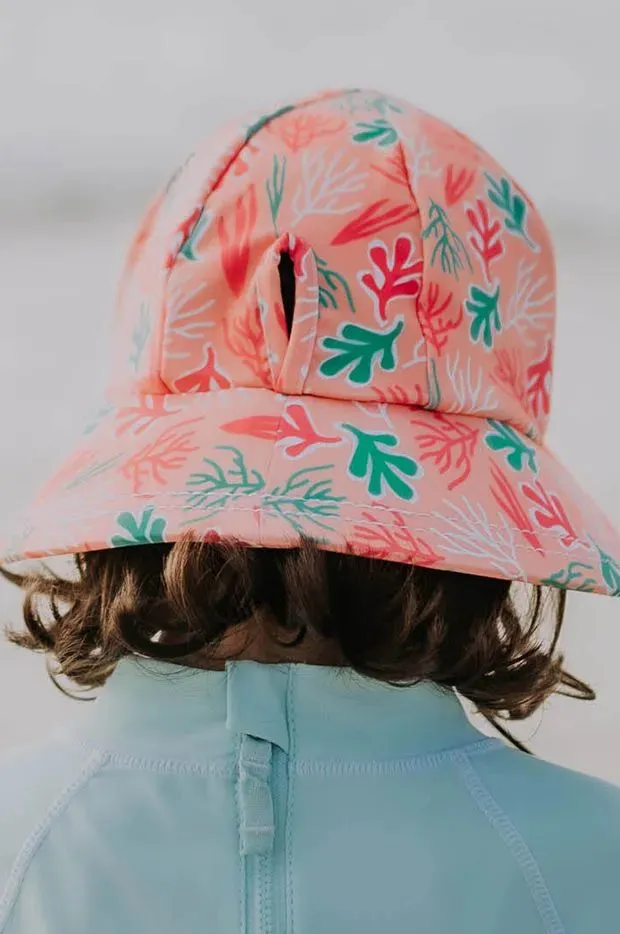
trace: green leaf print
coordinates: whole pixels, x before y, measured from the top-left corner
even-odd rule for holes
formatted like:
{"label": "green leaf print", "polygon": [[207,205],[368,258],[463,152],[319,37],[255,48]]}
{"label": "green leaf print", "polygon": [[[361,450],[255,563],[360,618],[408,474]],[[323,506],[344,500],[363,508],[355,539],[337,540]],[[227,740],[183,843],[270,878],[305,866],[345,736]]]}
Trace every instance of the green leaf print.
{"label": "green leaf print", "polygon": [[525,463],[533,473],[537,473],[536,450],[529,446],[525,442],[510,425],[490,418],[487,423],[493,430],[485,435],[485,443],[492,451],[506,451],[506,463],[516,471],[522,471]]}
{"label": "green leaf print", "polygon": [[399,474],[411,477],[418,475],[420,468],[416,461],[407,456],[384,449],[396,448],[400,440],[394,435],[386,433],[374,433],[366,432],[349,424],[343,424],[343,428],[351,433],[355,439],[355,449],[349,465],[349,472],[356,478],[366,480],[369,494],[373,496],[381,496],[386,485],[401,499],[412,500],[415,496],[415,491]]}
{"label": "green leaf print", "polygon": [[123,547],[144,544],[165,543],[166,520],[162,517],[153,518],[155,506],[147,506],[139,516],[129,512],[120,513],[117,517],[117,523],[128,535],[113,535],[110,544],[114,547]]}
{"label": "green leaf print", "polygon": [[431,256],[431,265],[435,265],[438,258],[442,271],[454,276],[458,280],[459,271],[465,268],[465,262],[473,272],[471,261],[464,243],[450,225],[448,216],[444,208],[431,199],[428,212],[429,222],[422,232],[423,239],[435,238],[435,244]]}
{"label": "green leaf print", "polygon": [[504,225],[509,232],[522,238],[533,251],[538,251],[538,247],[530,238],[526,230],[527,208],[526,201],[521,195],[514,191],[510,181],[504,177],[499,180],[495,179],[490,173],[484,173],[490,187],[487,192],[489,199],[504,213]]}
{"label": "green leaf print", "polygon": [[389,121],[383,118],[378,118],[370,122],[358,122],[356,125],[357,131],[353,136],[353,141],[357,143],[375,142],[380,148],[387,148],[397,143],[398,139],[398,134],[396,129]]}
{"label": "green leaf print", "polygon": [[304,525],[313,525],[325,530],[332,530],[334,526],[325,520],[338,515],[340,506],[345,497],[335,495],[332,490],[332,477],[317,478],[318,472],[335,469],[333,463],[314,467],[304,468],[294,472],[283,485],[276,486],[263,497],[264,508],[282,517],[299,532],[305,532]]}
{"label": "green leaf print", "polygon": [[363,111],[375,110],[380,116],[385,117],[391,112],[396,113],[403,113],[402,107],[385,95],[379,94],[374,94],[370,96],[365,92],[360,89],[354,89],[346,92],[343,96],[336,99],[334,105],[337,109],[346,111],[350,115]]}
{"label": "green leaf print", "polygon": [[466,311],[473,317],[470,326],[470,334],[473,342],[478,343],[481,337],[484,344],[487,348],[492,349],[495,334],[500,332],[502,328],[499,305],[500,288],[498,284],[493,292],[487,292],[476,285],[470,285],[469,297],[465,302]]}
{"label": "green leaf print", "polygon": [[385,116],[390,112],[401,113],[403,112],[402,108],[388,97],[380,94],[366,101],[366,106],[370,109],[375,109],[380,115]]}
{"label": "green leaf print", "polygon": [[197,250],[197,245],[204,233],[208,229],[213,217],[212,213],[203,207],[195,223],[189,232],[179,252],[179,255],[192,262],[198,261],[199,257]]}
{"label": "green leaf print", "polygon": [[353,324],[340,325],[339,337],[325,337],[322,341],[322,346],[333,353],[330,358],[322,362],[319,369],[322,374],[329,378],[335,377],[348,369],[347,379],[351,382],[362,385],[370,382],[377,362],[383,371],[393,371],[396,366],[395,342],[405,326],[401,318],[389,331],[376,330]]}
{"label": "green leaf print", "polygon": [[327,261],[321,258],[315,253],[315,258],[319,282],[319,303],[320,307],[338,309],[339,305],[339,292],[342,291],[345,300],[351,312],[355,313],[355,306],[352,294],[346,279],[339,273],[329,267]]}
{"label": "green leaf print", "polygon": [[599,556],[602,576],[609,589],[611,596],[620,596],[620,563],[596,545]]}
{"label": "green leaf print", "polygon": [[569,585],[582,578],[581,582],[577,586],[572,588],[584,592],[592,592],[596,584],[596,579],[589,577],[585,577],[584,571],[593,571],[592,566],[579,562],[573,561],[566,567],[555,572],[540,582],[543,584],[560,588],[567,588]]}
{"label": "green leaf print", "polygon": [[277,235],[278,232],[277,220],[283,197],[286,174],[286,168],[287,160],[283,155],[281,162],[276,154],[273,155],[273,166],[271,178],[266,180],[266,186],[272,220]]}
{"label": "green leaf print", "polygon": [[85,483],[106,472],[116,465],[121,458],[120,453],[107,459],[101,460],[94,459],[87,463],[85,467],[79,470],[66,485],[65,490],[73,489]]}
{"label": "green leaf print", "polygon": [[247,467],[244,455],[237,447],[221,445],[215,449],[232,453],[232,466],[223,466],[213,458],[204,458],[203,461],[211,470],[201,473],[193,473],[188,480],[188,486],[197,487],[197,491],[188,495],[186,508],[199,508],[207,510],[210,515],[234,499],[260,492],[265,488],[265,480],[262,474],[257,470]]}

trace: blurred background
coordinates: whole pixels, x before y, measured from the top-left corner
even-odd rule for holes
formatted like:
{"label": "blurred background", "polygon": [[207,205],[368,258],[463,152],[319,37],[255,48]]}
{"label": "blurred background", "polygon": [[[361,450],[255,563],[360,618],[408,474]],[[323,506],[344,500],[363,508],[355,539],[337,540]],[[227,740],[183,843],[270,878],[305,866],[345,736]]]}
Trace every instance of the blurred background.
{"label": "blurred background", "polygon": [[[565,0],[380,0],[313,0],[312,4],[243,0],[219,4],[202,0],[53,0],[1,0],[0,11],[0,385],[5,393],[1,407],[0,517],[5,518],[49,472],[97,404],[103,388],[115,285],[122,257],[145,203],[200,137],[232,115],[326,87],[369,86],[408,98],[474,136],[514,173],[539,204],[557,241],[560,293],[554,407],[549,443],[620,525],[620,300],[620,133],[618,32],[620,13],[612,0],[579,4]],[[559,698],[517,732],[542,756],[620,783],[620,602],[571,593],[563,647],[572,670],[595,686],[600,698],[590,705]],[[39,737],[67,718],[79,716],[83,706],[62,696],[47,682],[43,659],[0,644],[0,748]],[[0,582],[0,624],[19,620],[19,596]]]}

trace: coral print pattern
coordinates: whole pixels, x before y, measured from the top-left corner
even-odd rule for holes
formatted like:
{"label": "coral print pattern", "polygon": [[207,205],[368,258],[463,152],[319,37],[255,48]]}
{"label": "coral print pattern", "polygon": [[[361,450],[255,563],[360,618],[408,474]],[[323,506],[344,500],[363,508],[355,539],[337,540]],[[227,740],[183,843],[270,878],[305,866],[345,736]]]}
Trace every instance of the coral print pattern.
{"label": "coral print pattern", "polygon": [[[231,125],[196,149],[149,209],[128,256],[121,283],[109,397],[65,464],[42,490],[5,552],[14,558],[175,540],[189,529],[202,538],[231,538],[250,544],[285,547],[311,535],[325,548],[398,561],[619,595],[620,551],[618,534],[544,445],[550,411],[555,309],[555,272],[550,238],[533,204],[514,179],[474,142],[445,123],[405,103],[370,90],[331,92]],[[296,280],[292,327],[285,311],[279,269],[282,254],[290,256]]]}

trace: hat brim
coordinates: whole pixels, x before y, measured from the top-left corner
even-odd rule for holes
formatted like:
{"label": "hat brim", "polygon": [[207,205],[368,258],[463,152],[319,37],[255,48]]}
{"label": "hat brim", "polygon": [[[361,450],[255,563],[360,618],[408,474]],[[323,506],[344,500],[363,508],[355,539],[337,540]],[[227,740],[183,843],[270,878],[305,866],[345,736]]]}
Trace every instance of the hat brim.
{"label": "hat brim", "polygon": [[620,593],[620,536],[549,450],[502,423],[473,416],[438,413],[386,401],[355,403],[343,400],[285,396],[265,389],[236,389],[199,394],[142,397],[107,407],[87,429],[70,458],[39,493],[1,554],[2,562],[149,543],[174,542],[190,529],[198,538],[232,540],[263,547],[293,547],[303,536],[315,539],[325,549],[462,572],[616,595]]}

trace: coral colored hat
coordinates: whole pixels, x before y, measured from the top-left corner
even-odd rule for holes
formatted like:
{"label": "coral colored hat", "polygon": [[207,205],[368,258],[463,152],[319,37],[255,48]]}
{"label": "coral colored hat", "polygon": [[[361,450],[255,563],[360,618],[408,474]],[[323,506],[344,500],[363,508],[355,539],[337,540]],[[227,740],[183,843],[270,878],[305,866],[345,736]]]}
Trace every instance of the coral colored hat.
{"label": "coral colored hat", "polygon": [[[554,258],[548,234],[530,198],[486,152],[450,126],[406,103],[369,90],[325,93],[230,128],[197,148],[150,208],[131,248],[121,283],[109,401],[59,472],[43,488],[4,554],[5,560],[175,540],[189,529],[205,539],[233,539],[264,547],[294,546],[302,535],[315,538],[326,549],[452,570],[619,595],[620,591],[620,537],[543,443],[550,406],[555,306]],[[295,307],[289,336],[279,273],[280,256],[286,252],[294,263]]]}

